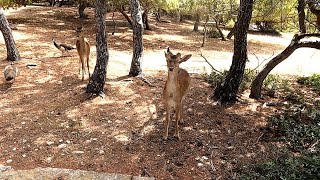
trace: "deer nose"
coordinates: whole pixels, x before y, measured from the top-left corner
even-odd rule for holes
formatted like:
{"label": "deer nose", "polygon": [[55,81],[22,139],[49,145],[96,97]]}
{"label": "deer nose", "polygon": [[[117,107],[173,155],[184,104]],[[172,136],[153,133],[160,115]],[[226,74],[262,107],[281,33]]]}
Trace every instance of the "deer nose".
{"label": "deer nose", "polygon": [[173,71],[174,67],[169,67],[169,70],[172,71]]}

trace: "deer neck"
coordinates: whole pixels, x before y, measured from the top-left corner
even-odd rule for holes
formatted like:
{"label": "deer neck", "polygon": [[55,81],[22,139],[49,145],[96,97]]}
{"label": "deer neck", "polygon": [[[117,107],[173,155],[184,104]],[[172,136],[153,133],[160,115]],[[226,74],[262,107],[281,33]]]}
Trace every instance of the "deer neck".
{"label": "deer neck", "polygon": [[178,78],[178,74],[180,69],[181,68],[177,67],[172,71],[168,71],[168,75],[167,84],[170,86],[176,86]]}

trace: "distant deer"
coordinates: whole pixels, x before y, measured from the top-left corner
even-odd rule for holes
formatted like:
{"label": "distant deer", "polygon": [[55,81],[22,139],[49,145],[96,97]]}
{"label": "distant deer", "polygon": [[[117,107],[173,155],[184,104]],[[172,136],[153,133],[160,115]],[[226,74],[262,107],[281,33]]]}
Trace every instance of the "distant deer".
{"label": "distant deer", "polygon": [[11,64],[6,66],[4,70],[4,76],[7,82],[12,83],[14,82],[16,77],[18,74],[18,68],[15,66],[14,65],[12,61]]}
{"label": "distant deer", "polygon": [[77,36],[76,45],[77,51],[80,59],[80,63],[81,67],[79,65],[79,75],[81,71],[82,68],[82,81],[84,80],[85,66],[85,61],[86,63],[89,76],[89,80],[90,78],[89,60],[90,50],[90,45],[88,41],[82,34],[82,27],[76,27],[78,28],[74,30],[77,32]]}
{"label": "distant deer", "polygon": [[164,139],[167,140],[169,127],[169,124],[171,120],[171,108],[175,108],[176,127],[174,135],[180,140],[179,129],[179,122],[182,117],[182,110],[183,106],[182,103],[190,87],[190,83],[191,79],[187,71],[179,67],[180,63],[187,61],[192,55],[191,54],[181,57],[180,52],[175,55],[171,53],[169,47],[165,53],[168,71],[168,75],[167,80],[165,84],[163,92],[164,104],[166,112],[165,130]]}

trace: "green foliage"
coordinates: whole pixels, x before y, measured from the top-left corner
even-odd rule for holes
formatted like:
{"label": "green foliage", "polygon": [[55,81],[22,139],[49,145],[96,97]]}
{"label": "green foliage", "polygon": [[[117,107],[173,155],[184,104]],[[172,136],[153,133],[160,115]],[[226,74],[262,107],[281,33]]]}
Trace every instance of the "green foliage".
{"label": "green foliage", "polygon": [[[246,69],[244,73],[244,75],[241,83],[239,89],[239,91],[243,91],[249,88],[251,84],[257,73],[255,70],[247,69]],[[208,76],[207,80],[209,84],[213,87],[217,87],[215,86],[220,83],[224,80],[227,75],[229,71],[225,70],[221,73],[219,73],[215,71],[212,71],[210,75]]]}
{"label": "green foliage", "polygon": [[273,140],[279,141],[284,143],[284,146],[278,150],[274,159],[264,162],[241,167],[239,172],[240,174],[240,179],[320,179],[320,146],[319,142],[320,136],[320,111],[319,107],[311,106],[313,107],[307,107],[304,105],[297,105],[281,114],[270,117],[268,121],[268,126],[271,131],[277,138]]}
{"label": "green foliage", "polygon": [[313,74],[312,76],[306,77],[302,77],[298,78],[297,82],[303,84],[309,85],[316,91],[320,91],[320,75],[318,74]]}
{"label": "green foliage", "polygon": [[[292,112],[286,112],[282,114],[270,117],[268,122],[268,126],[275,132],[280,134],[281,136],[279,140],[282,140],[288,143],[288,147],[292,150],[297,151],[302,151],[310,147],[320,139],[320,111],[316,109],[308,109],[305,113],[302,109],[306,107],[302,106],[298,107]],[[317,151],[320,151],[318,143]]]}
{"label": "green foliage", "polygon": [[270,90],[274,91],[279,90],[284,90],[286,92],[291,92],[291,87],[288,79],[281,78],[279,75],[269,74],[265,79],[263,82],[263,88],[268,91]]}
{"label": "green foliage", "polygon": [[210,27],[209,29],[208,27],[207,33],[207,37],[210,38],[220,38],[220,35],[218,31],[215,27]]}
{"label": "green foliage", "polygon": [[242,167],[241,172],[240,179],[266,179],[270,180],[273,179],[282,179],[286,180],[297,179],[306,179],[304,180],[313,179],[320,179],[320,155],[313,153],[304,153],[298,156],[294,156],[287,152],[282,152],[276,159],[261,163],[251,165],[247,167]]}

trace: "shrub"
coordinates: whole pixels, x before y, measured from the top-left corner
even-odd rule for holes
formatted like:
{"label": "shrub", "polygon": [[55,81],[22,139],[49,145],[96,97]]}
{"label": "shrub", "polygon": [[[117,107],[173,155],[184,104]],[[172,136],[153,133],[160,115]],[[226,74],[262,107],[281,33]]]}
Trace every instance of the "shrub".
{"label": "shrub", "polygon": [[309,85],[316,91],[320,91],[320,74],[313,74],[312,76],[306,77],[301,77],[297,79],[297,82],[303,84]]}
{"label": "shrub", "polygon": [[320,179],[320,146],[319,142],[320,136],[320,111],[317,107],[307,108],[303,105],[297,105],[293,109],[271,117],[268,121],[268,125],[272,133],[278,135],[275,140],[284,142],[285,146],[281,148],[274,159],[259,163],[241,167],[239,171],[240,175],[240,179]]}

